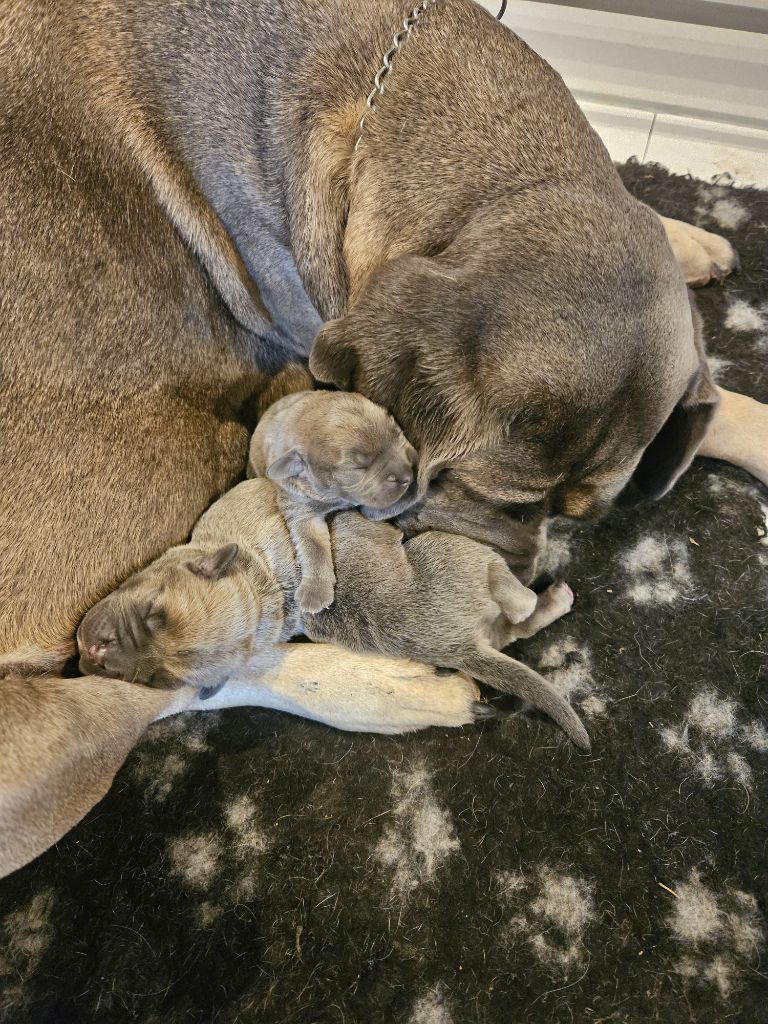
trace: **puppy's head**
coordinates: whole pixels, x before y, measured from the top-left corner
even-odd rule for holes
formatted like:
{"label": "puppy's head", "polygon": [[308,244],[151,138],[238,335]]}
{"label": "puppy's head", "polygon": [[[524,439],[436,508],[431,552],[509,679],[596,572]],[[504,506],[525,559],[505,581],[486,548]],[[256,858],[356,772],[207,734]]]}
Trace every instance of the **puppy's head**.
{"label": "puppy's head", "polygon": [[313,395],[317,412],[309,420],[305,402],[301,409],[304,421],[295,433],[301,440],[297,446],[267,467],[267,477],[287,489],[326,501],[340,499],[354,506],[362,505],[382,510],[400,501],[414,481],[417,458],[416,453],[388,411],[358,394],[318,392]]}
{"label": "puppy's head", "polygon": [[81,671],[162,688],[189,686],[200,689],[221,684],[235,668],[246,663],[256,644],[272,638],[260,635],[269,629],[264,614],[267,602],[260,597],[236,544],[205,551],[191,546],[172,549],[93,607],[82,620],[77,635]]}
{"label": "puppy's head", "polygon": [[527,196],[515,198],[476,217],[436,257],[401,257],[379,268],[345,317],[324,326],[313,347],[309,367],[319,380],[355,389],[390,409],[420,452],[419,485],[447,479],[472,503],[510,510],[524,508],[581,518],[598,514],[624,488],[644,454],[642,479],[649,494],[663,494],[692,459],[717,401],[697,334],[697,317],[657,216],[627,195],[618,192],[610,206],[591,196],[556,191],[531,202]]}

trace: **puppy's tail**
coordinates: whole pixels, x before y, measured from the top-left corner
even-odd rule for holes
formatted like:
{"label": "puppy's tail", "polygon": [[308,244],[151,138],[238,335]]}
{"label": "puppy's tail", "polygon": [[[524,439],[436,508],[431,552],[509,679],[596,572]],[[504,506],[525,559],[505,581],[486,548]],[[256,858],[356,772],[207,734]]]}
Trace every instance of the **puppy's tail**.
{"label": "puppy's tail", "polygon": [[589,737],[580,719],[571,706],[557,690],[541,676],[523,664],[489,647],[479,649],[464,659],[459,667],[464,671],[497,690],[514,694],[548,715],[563,729],[576,746],[586,751],[592,750]]}

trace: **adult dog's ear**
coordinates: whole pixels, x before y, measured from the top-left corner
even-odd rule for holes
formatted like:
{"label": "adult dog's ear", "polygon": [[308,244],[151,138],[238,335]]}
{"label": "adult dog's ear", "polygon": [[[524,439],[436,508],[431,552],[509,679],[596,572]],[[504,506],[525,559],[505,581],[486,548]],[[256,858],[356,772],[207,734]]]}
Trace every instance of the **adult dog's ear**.
{"label": "adult dog's ear", "polygon": [[654,501],[667,493],[690,465],[706,434],[719,402],[719,394],[711,377],[704,349],[702,319],[691,291],[688,291],[695,346],[699,357],[699,367],[689,383],[686,392],[644,454],[634,475],[634,482],[647,497]]}
{"label": "adult dog's ear", "polygon": [[305,464],[299,452],[293,449],[274,461],[267,467],[266,474],[267,478],[278,483],[282,483],[286,481],[303,475],[305,471]]}
{"label": "adult dog's ear", "polygon": [[656,500],[668,492],[690,465],[708,430],[719,401],[719,396],[705,360],[696,373],[688,389],[644,454],[634,475],[634,481],[642,492],[652,500]]}
{"label": "adult dog's ear", "polygon": [[309,368],[314,378],[320,382],[332,384],[342,390],[353,390],[354,377],[357,367],[357,358],[352,342],[348,337],[349,327],[342,318],[327,323],[318,334],[309,356]]}

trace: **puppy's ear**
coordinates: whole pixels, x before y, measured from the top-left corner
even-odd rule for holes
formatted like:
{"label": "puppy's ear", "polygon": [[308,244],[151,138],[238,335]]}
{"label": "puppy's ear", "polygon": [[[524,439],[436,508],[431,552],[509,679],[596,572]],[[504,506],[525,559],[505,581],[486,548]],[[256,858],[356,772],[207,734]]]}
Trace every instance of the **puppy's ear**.
{"label": "puppy's ear", "polygon": [[646,450],[635,472],[634,481],[645,495],[653,501],[666,494],[689,467],[705,436],[719,402],[718,392],[713,382],[706,362],[703,362],[688,390],[671,414],[665,424]]}
{"label": "puppy's ear", "polygon": [[296,478],[304,474],[305,470],[305,464],[300,454],[294,448],[270,464],[266,470],[266,474],[267,478],[279,483]]}
{"label": "puppy's ear", "polygon": [[687,391],[657,435],[646,450],[632,478],[640,490],[651,500],[656,500],[666,494],[689,467],[706,434],[719,402],[719,395],[710,373],[704,348],[701,316],[697,308],[693,295],[689,289],[688,294],[692,319],[695,346],[700,360],[699,368],[689,384]]}
{"label": "puppy's ear", "polygon": [[212,581],[217,581],[226,575],[230,570],[239,552],[239,546],[235,543],[230,543],[209,554],[200,557],[187,563],[187,567],[195,574]]}
{"label": "puppy's ear", "polygon": [[348,337],[348,327],[343,319],[328,322],[319,333],[310,352],[309,361],[310,371],[316,380],[334,385],[341,390],[353,390],[353,383],[357,365],[357,357],[353,346]]}

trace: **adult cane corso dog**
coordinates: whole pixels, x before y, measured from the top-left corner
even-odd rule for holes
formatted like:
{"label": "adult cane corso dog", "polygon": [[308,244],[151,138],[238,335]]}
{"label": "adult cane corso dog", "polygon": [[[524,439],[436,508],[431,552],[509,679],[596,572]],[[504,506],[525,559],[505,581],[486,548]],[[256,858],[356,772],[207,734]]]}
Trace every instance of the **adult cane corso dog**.
{"label": "adult cane corso dog", "polygon": [[[414,530],[437,524],[492,543],[528,579],[548,515],[589,515],[614,497],[636,470],[648,494],[663,494],[694,456],[715,413],[706,449],[767,476],[766,453],[753,438],[766,424],[765,408],[739,396],[725,396],[719,411],[678,257],[691,284],[729,270],[734,256],[722,239],[658,217],[626,193],[606,153],[554,71],[471,0],[425,2],[358,137],[365,101],[389,44],[407,12],[400,0],[224,0],[220,3],[105,0],[5,0],[0,10],[0,305],[2,491],[0,529],[0,874],[16,869],[64,834],[105,792],[128,751],[151,720],[199,704],[194,696],[65,675],[78,621],[87,608],[130,573],[185,537],[201,512],[242,474],[259,396],[279,369],[308,357],[317,379],[361,391],[391,409],[420,452],[425,501],[409,521]],[[230,685],[205,707],[252,703],[285,708],[345,727],[392,731],[472,720],[473,684],[415,665],[305,644],[265,651],[250,677]]]}

